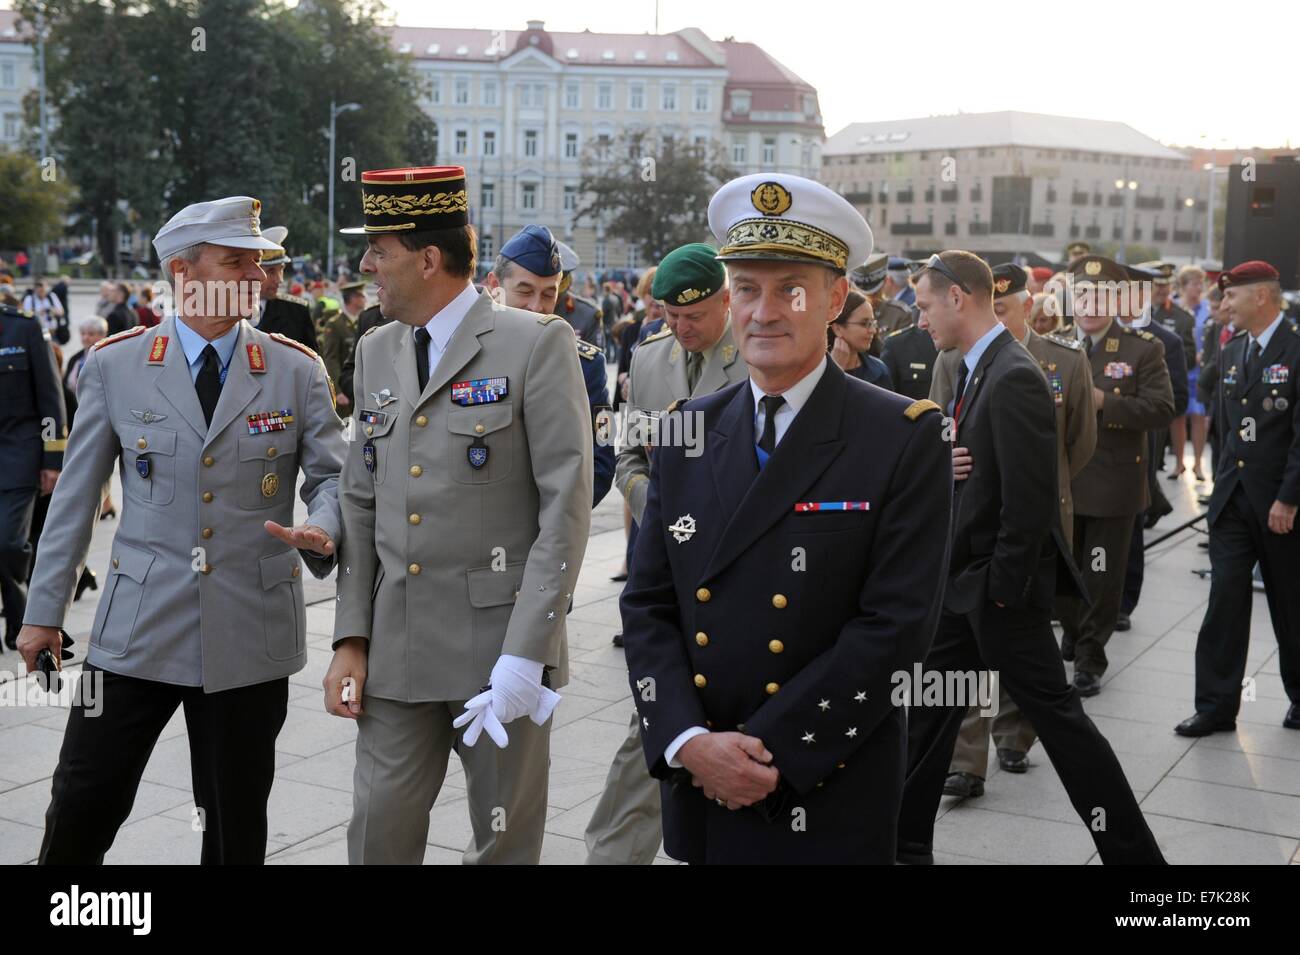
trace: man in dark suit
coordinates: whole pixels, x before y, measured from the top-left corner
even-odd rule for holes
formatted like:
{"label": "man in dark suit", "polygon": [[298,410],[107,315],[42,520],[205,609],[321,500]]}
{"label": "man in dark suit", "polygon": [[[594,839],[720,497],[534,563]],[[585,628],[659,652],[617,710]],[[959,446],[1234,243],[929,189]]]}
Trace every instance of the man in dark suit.
{"label": "man in dark suit", "polygon": [[891,699],[892,674],[906,672],[922,658],[934,631],[947,555],[951,468],[937,407],[927,400],[913,402],[847,377],[825,354],[825,326],[839,313],[849,289],[845,271],[870,255],[870,233],[863,218],[843,198],[818,183],[781,173],[750,175],[723,185],[710,204],[709,221],[730,271],[732,320],[751,378],[680,406],[702,439],[694,450],[660,435],[631,576],[621,601],[626,652],[648,766],[661,785],[665,849],[672,857],[694,863],[893,863],[905,757],[905,710]]}
{"label": "man in dark suit", "polygon": [[[285,265],[291,261],[283,246],[287,238],[287,227],[275,226],[263,230],[263,236],[281,247],[265,254],[260,264],[266,276],[262,283],[259,315],[253,324],[264,333],[279,333],[316,351],[318,347],[316,332],[309,301],[293,294],[279,292]],[[362,332],[358,329],[358,338]]]}
{"label": "man in dark suit", "polygon": [[[1150,864],[1164,861],[1112,749],[1084,712],[1080,699],[1067,682],[1050,623],[1052,601],[1059,585],[1080,594],[1082,589],[1062,536],[1058,503],[1054,401],[1039,365],[996,318],[992,306],[993,275],[985,263],[970,252],[950,251],[931,257],[916,286],[921,327],[934,336],[937,346],[961,351],[951,412],[953,440],[967,450],[971,462],[956,473],[951,560],[939,629],[924,669],[942,675],[946,686],[954,673],[992,670],[1034,728],[1105,863]],[[899,824],[899,862],[932,863],[933,823],[961,722],[970,699],[944,699],[936,706],[914,686],[909,721],[907,781]]]}
{"label": "man in dark suit", "polygon": [[1220,276],[1224,310],[1238,331],[1223,348],[1215,419],[1220,423],[1222,446],[1209,511],[1212,581],[1208,607],[1199,632],[1196,653],[1196,714],[1174,728],[1180,735],[1192,737],[1235,728],[1247,658],[1252,596],[1252,567],[1259,562],[1275,636],[1283,685],[1291,702],[1282,726],[1300,730],[1300,591],[1293,578],[1300,561],[1300,532],[1294,527],[1300,492],[1300,334],[1284,317],[1278,272],[1268,263],[1250,260]]}

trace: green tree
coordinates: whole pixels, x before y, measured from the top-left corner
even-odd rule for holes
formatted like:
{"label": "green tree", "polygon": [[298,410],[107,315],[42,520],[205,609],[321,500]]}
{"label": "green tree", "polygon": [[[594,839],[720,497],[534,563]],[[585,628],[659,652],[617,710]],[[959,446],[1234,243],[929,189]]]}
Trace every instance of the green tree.
{"label": "green tree", "polygon": [[58,237],[62,232],[64,216],[72,200],[72,190],[66,181],[47,181],[42,178],[40,165],[30,156],[0,149],[0,208],[5,211],[0,217],[0,249],[18,249],[42,244]]}
{"label": "green tree", "polygon": [[606,234],[620,238],[638,248],[644,261],[656,263],[674,248],[689,242],[702,241],[710,236],[707,219],[708,201],[721,183],[737,176],[736,170],[724,161],[720,144],[690,145],[673,137],[653,138],[644,130],[630,130],[614,141],[598,140],[584,151],[579,192],[583,197],[575,213],[575,221],[584,217],[605,222]]}

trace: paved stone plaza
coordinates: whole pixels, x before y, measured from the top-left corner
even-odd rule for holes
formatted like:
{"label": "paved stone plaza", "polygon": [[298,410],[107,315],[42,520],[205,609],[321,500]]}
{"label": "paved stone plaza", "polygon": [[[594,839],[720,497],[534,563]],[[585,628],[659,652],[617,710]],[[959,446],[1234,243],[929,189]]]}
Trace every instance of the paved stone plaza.
{"label": "paved stone plaza", "polygon": [[[1187,531],[1149,553],[1145,590],[1130,632],[1116,635],[1107,651],[1112,661],[1101,695],[1085,701],[1086,709],[1113,745],[1170,863],[1300,863],[1300,733],[1280,727],[1287,704],[1278,673],[1277,652],[1262,593],[1255,596],[1248,671],[1256,679],[1257,701],[1244,703],[1236,732],[1192,741],[1174,735],[1172,726],[1192,712],[1194,647],[1209,585],[1192,571],[1209,565],[1196,533]],[[623,548],[620,498],[615,491],[598,508],[569,623],[572,677],[555,715],[545,863],[582,863],[586,853],[582,837],[612,756],[626,733],[631,707],[623,655],[609,640],[618,627],[618,585],[608,578],[619,570]],[[323,712],[321,681],[331,656],[334,581],[307,581],[308,666],[290,679],[289,715],[277,743],[277,775],[270,803],[268,862],[276,864],[345,864],[345,827],[351,811],[355,724]],[[1029,774],[1014,777],[992,768],[985,796],[962,804],[945,797],[936,831],[936,858],[941,863],[1090,863],[1097,855],[1040,745],[1033,747]],[[51,782],[68,712],[47,707],[0,706],[0,863],[29,863],[37,857]],[[193,828],[188,747],[180,711],[164,731],[145,772],[133,811],[106,860],[111,863],[198,863],[201,837]],[[426,862],[458,863],[470,834],[462,774],[455,758],[431,818]],[[77,602],[67,624],[82,657],[100,590]],[[1157,529],[1161,533],[1194,514],[1196,486],[1186,479],[1171,496],[1178,510]],[[114,520],[97,524],[89,562],[104,581]],[[0,656],[0,679],[10,679],[22,662],[12,650]]]}

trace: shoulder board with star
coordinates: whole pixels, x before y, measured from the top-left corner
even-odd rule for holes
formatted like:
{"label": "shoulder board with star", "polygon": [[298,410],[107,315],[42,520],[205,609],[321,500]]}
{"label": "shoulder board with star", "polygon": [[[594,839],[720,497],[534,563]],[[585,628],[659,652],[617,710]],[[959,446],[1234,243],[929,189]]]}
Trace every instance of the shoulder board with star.
{"label": "shoulder board with star", "polygon": [[1135,334],[1142,339],[1148,341],[1155,341],[1156,337],[1150,332],[1142,330],[1133,330]]}
{"label": "shoulder board with star", "polygon": [[378,329],[384,326],[378,325],[371,325],[362,333],[361,337],[363,338],[369,335],[374,332]]}
{"label": "shoulder board with star", "polygon": [[642,341],[640,345],[645,345],[653,342],[662,340],[673,336],[672,328],[665,326],[657,332],[649,336]]}
{"label": "shoulder board with star", "polygon": [[561,316],[554,314],[548,314],[544,315],[539,315],[537,319],[538,324],[545,326],[554,321],[558,320],[562,320]]}
{"label": "shoulder board with star", "polygon": [[601,349],[594,345],[580,339],[575,339],[577,350],[580,357],[587,360],[593,360],[602,354]]}
{"label": "shoulder board with star", "polygon": [[310,308],[312,304],[309,299],[289,293],[279,293],[276,297],[280,300],[298,304]]}
{"label": "shoulder board with star", "polygon": [[919,399],[914,401],[905,409],[903,413],[905,417],[912,421],[916,421],[921,415],[933,411],[937,412],[942,410],[938,404],[928,399]]}
{"label": "shoulder board with star", "polygon": [[91,348],[92,351],[97,351],[111,344],[135,337],[141,335],[148,329],[142,325],[138,325],[131,328],[108,337],[94,344]]}
{"label": "shoulder board with star", "polygon": [[309,347],[280,333],[270,333],[268,337],[279,343],[290,347],[302,353],[310,358],[314,361],[318,361],[319,357],[317,353]]}
{"label": "shoulder board with star", "polygon": [[1055,333],[1050,333],[1040,336],[1045,340],[1057,345],[1076,351],[1082,350],[1083,346],[1081,341],[1074,337],[1067,338]]}
{"label": "shoulder board with star", "polygon": [[902,328],[892,331],[885,338],[891,338],[902,334],[914,328],[915,324],[910,324]]}
{"label": "shoulder board with star", "polygon": [[668,414],[681,410],[689,399],[687,398],[679,398],[674,400],[665,408],[665,413]]}

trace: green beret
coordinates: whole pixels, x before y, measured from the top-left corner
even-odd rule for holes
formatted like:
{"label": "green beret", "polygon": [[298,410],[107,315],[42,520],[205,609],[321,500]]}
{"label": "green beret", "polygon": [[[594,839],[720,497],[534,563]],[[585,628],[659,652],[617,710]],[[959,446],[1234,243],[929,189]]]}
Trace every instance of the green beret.
{"label": "green beret", "polygon": [[716,250],[705,243],[691,243],[673,250],[661,261],[655,273],[651,291],[653,297],[671,306],[683,306],[693,304],[710,296],[722,288],[725,283],[725,267],[716,257]]}

